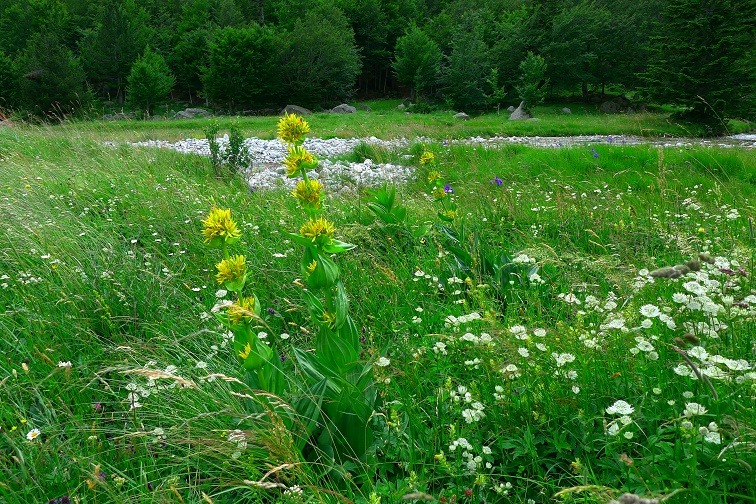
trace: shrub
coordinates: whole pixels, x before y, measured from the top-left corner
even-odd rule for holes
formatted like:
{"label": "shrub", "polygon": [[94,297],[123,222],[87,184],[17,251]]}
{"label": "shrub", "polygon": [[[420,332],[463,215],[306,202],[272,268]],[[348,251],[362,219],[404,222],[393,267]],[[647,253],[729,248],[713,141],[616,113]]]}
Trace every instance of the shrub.
{"label": "shrub", "polygon": [[547,65],[543,57],[528,52],[527,56],[520,64],[519,68],[521,73],[519,84],[516,88],[521,100],[525,102],[525,108],[529,110],[542,102],[545,98],[547,81],[545,78],[546,69]]}
{"label": "shrub", "polygon": [[127,101],[129,105],[144,112],[148,115],[152,115],[155,105],[165,102],[176,80],[162,56],[152,51],[148,48],[143,55],[133,65],[127,81]]}

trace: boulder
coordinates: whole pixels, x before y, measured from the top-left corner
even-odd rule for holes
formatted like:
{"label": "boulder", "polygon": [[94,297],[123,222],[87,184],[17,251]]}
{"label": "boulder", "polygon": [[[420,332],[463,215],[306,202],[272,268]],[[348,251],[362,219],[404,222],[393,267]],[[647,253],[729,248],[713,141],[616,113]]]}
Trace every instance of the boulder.
{"label": "boulder", "polygon": [[620,112],[621,108],[618,103],[612,100],[603,102],[600,106],[600,112],[607,114],[616,114]]}
{"label": "boulder", "polygon": [[513,106],[509,106],[507,109],[510,113],[515,111],[517,109]]}
{"label": "boulder", "polygon": [[186,108],[185,110],[177,112],[173,117],[175,119],[191,119],[197,117],[211,117],[210,112],[204,109],[198,108]]}
{"label": "boulder", "polygon": [[333,113],[354,113],[358,110],[356,108],[347,104],[340,104],[335,107],[330,111]]}
{"label": "boulder", "polygon": [[571,114],[571,109],[565,107],[561,109],[561,112],[564,114]]}
{"label": "boulder", "polygon": [[462,120],[469,120],[470,116],[463,112],[459,112],[453,116],[454,118]]}
{"label": "boulder", "polygon": [[525,107],[525,103],[523,100],[518,107],[512,113],[509,118],[509,120],[526,120],[532,118],[528,112]]}
{"label": "boulder", "polygon": [[298,106],[294,105],[287,105],[281,112],[282,115],[285,114],[308,115],[312,113],[312,111],[303,107]]}
{"label": "boulder", "polygon": [[135,119],[135,114],[131,113],[118,112],[113,114],[106,114],[102,116],[102,121],[111,121],[124,120]]}
{"label": "boulder", "polygon": [[397,109],[402,110],[404,110],[406,107],[404,103],[400,103],[397,107]]}
{"label": "boulder", "polygon": [[362,111],[371,112],[372,112],[372,108],[368,105],[360,103],[360,104],[357,105],[357,109]]}

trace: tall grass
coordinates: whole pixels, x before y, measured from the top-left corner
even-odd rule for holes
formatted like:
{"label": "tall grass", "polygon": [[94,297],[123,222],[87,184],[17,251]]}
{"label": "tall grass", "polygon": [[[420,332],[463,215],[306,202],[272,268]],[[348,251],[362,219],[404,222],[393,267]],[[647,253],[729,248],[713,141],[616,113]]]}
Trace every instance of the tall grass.
{"label": "tall grass", "polygon": [[[243,382],[227,337],[209,314],[216,303],[214,272],[200,235],[200,220],[212,205],[233,209],[239,221],[255,291],[266,308],[267,336],[304,347],[312,345],[308,317],[300,298],[298,254],[284,231],[298,225],[296,205],[285,192],[250,192],[240,180],[217,180],[207,159],[161,150],[102,147],[101,140],[203,134],[190,123],[167,123],[154,133],[133,123],[0,130],[0,352],[0,499],[10,503],[45,502],[65,496],[87,502],[399,502],[407,494],[461,502],[547,502],[564,489],[566,502],[604,502],[624,491],[670,497],[669,502],[754,502],[753,468],[756,463],[756,419],[754,377],[754,160],[748,150],[664,149],[599,145],[554,151],[514,146],[492,149],[428,144],[453,192],[465,230],[461,243],[538,264],[540,278],[500,290],[485,275],[460,278],[444,236],[426,223],[437,223],[436,207],[427,199],[424,167],[416,166],[417,179],[397,189],[397,200],[409,210],[405,228],[386,228],[368,212],[368,193],[329,200],[329,213],[345,239],[359,247],[338,260],[367,358],[389,357],[390,365],[375,368],[379,401],[372,423],[377,439],[372,456],[349,477],[335,478],[322,463],[302,460],[278,417]],[[447,136],[495,133],[492,125],[452,124],[430,115],[428,125],[402,124],[403,114],[388,113],[382,118],[314,116],[313,135]],[[701,268],[677,279],[650,277],[652,270],[695,260]],[[247,129],[273,136],[272,119],[249,119]],[[396,161],[423,151],[418,144],[399,154],[358,152],[357,157],[383,155]],[[614,414],[611,407],[621,399],[633,407],[631,415]],[[706,407],[704,415],[691,414],[690,402]],[[564,132],[587,133],[566,121]]]}

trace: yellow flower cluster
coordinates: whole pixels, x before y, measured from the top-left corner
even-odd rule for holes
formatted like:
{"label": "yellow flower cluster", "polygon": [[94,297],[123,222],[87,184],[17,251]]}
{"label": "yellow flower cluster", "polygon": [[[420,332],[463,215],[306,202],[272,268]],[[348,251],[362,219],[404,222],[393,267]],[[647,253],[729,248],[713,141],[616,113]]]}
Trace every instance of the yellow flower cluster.
{"label": "yellow flower cluster", "polygon": [[227,242],[231,240],[237,239],[242,235],[236,224],[231,218],[231,213],[230,209],[221,209],[214,206],[208,215],[202,222],[204,227],[203,234],[205,238],[204,243],[209,244],[214,241],[222,241]]}
{"label": "yellow flower cluster", "polygon": [[308,220],[300,229],[300,234],[304,237],[310,239],[313,243],[317,243],[321,245],[329,244],[333,242],[333,237],[335,233],[335,225],[324,218],[320,217],[321,218]]}
{"label": "yellow flower cluster", "polygon": [[433,188],[432,193],[433,198],[438,201],[443,199],[446,197],[447,193],[445,192],[443,187],[437,186]]}
{"label": "yellow flower cluster", "polygon": [[433,163],[435,159],[435,157],[433,153],[429,151],[424,151],[421,156],[420,159],[420,163],[421,165],[425,165]]}
{"label": "yellow flower cluster", "polygon": [[317,179],[312,179],[310,180],[300,180],[297,184],[295,190],[291,193],[300,203],[304,208],[309,209],[316,210],[321,207],[321,195],[322,185]]}
{"label": "yellow flower cluster", "polygon": [[216,265],[218,271],[216,278],[219,284],[223,284],[225,282],[241,280],[246,273],[246,258],[242,255],[236,255],[223,260]]}
{"label": "yellow flower cluster", "polygon": [[311,131],[308,123],[302,119],[302,117],[295,114],[290,114],[286,113],[278,122],[277,130],[278,138],[289,144],[300,145],[304,140],[305,135]]}
{"label": "yellow flower cluster", "polygon": [[428,177],[427,179],[429,183],[433,183],[441,179],[441,173],[435,170],[433,170],[429,172]]}
{"label": "yellow flower cluster", "polygon": [[303,170],[306,171],[316,167],[317,163],[317,158],[308,151],[303,146],[290,146],[288,150],[288,154],[283,162],[286,168],[287,176],[291,178],[300,175]]}
{"label": "yellow flower cluster", "polygon": [[251,322],[254,317],[255,319],[255,299],[253,295],[248,297],[245,297],[234,303],[228,306],[227,311],[228,320],[231,325],[237,325],[242,322]]}

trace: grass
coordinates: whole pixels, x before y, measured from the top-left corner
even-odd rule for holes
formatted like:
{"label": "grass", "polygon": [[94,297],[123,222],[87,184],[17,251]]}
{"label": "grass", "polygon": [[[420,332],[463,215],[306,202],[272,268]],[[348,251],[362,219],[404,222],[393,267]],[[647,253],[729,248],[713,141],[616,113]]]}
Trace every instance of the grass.
{"label": "grass", "polygon": [[[250,193],[240,180],[216,180],[207,159],[161,150],[102,147],[101,140],[200,137],[203,122],[80,124],[0,130],[0,313],[0,502],[47,502],[65,496],[83,502],[400,502],[406,494],[426,494],[440,502],[605,502],[624,491],[669,498],[668,502],[755,502],[752,468],[756,465],[754,237],[755,165],[751,151],[732,149],[622,147],[609,145],[553,150],[508,146],[495,149],[440,145],[444,137],[496,134],[509,124],[492,115],[457,124],[437,113],[419,121],[391,108],[347,117],[317,114],[310,119],[314,136],[429,136],[438,140],[428,144],[459,208],[458,245],[478,258],[469,270],[461,268],[439,223],[436,204],[425,197],[427,168],[417,165],[417,179],[396,190],[398,203],[408,208],[408,219],[399,225],[385,226],[367,209],[368,193],[329,201],[328,213],[342,239],[359,247],[337,257],[368,362],[386,356],[391,364],[374,368],[378,401],[371,425],[377,438],[370,456],[346,478],[333,474],[326,458],[304,460],[278,417],[246,382],[224,332],[209,314],[217,299],[213,265],[218,258],[202,245],[200,220],[213,204],[232,210],[244,234],[236,249],[248,256],[255,292],[267,310],[265,331],[283,348],[311,346],[310,324],[298,284],[301,251],[283,232],[299,229],[302,219],[288,193]],[[549,134],[648,132],[648,123],[615,128],[626,117],[576,116],[549,120]],[[480,265],[485,258],[499,260],[502,252],[522,263],[500,282]],[[674,279],[649,277],[649,271],[696,259],[702,270]],[[245,133],[272,137],[275,118],[244,118]],[[513,126],[518,134],[538,134],[544,121]],[[354,158],[379,155],[397,161],[402,156],[363,148]],[[615,414],[610,407],[622,399],[633,407],[629,415]],[[417,159],[423,148],[416,144],[403,152]],[[541,282],[522,268],[536,265]],[[717,259],[712,265],[698,257],[702,251]]]}
{"label": "grass", "polygon": [[[315,113],[312,117],[312,135],[320,138],[376,136],[381,139],[426,137],[438,140],[476,136],[558,136],[581,135],[615,135],[620,134],[652,137],[671,136],[699,136],[703,130],[674,121],[669,112],[606,115],[599,112],[596,107],[580,104],[553,104],[537,108],[535,121],[508,121],[509,112],[474,115],[467,122],[453,119],[454,111],[440,111],[428,114],[410,114],[396,108],[400,100],[379,100],[364,103],[372,110],[359,110],[354,114]],[[53,131],[65,135],[81,132],[98,136],[104,140],[120,140],[139,141],[159,139],[173,141],[186,138],[202,138],[202,133],[210,119],[148,121],[132,120],[108,122],[76,122],[54,127]],[[218,117],[221,130],[227,130],[234,120],[246,135],[269,139],[274,137],[277,117]],[[753,125],[734,121],[730,126],[733,133],[748,131]],[[564,106],[570,106],[573,114],[565,115],[560,112]]]}

